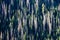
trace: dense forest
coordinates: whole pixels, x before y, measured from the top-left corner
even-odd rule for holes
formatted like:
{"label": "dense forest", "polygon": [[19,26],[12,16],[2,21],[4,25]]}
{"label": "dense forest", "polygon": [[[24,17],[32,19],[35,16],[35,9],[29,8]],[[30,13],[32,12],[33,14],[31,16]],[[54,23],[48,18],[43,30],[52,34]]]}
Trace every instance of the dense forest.
{"label": "dense forest", "polygon": [[60,0],[0,0],[0,40],[60,40]]}

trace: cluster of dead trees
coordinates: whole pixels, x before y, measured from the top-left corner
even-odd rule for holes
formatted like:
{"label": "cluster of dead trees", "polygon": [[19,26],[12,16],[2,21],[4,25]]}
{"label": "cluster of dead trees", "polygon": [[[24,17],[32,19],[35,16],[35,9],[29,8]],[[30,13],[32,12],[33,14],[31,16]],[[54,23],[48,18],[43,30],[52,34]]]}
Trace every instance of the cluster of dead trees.
{"label": "cluster of dead trees", "polygon": [[60,5],[60,1],[58,0],[0,0],[0,40],[57,40],[55,39],[60,40],[59,37],[60,39],[60,8],[59,10]]}

